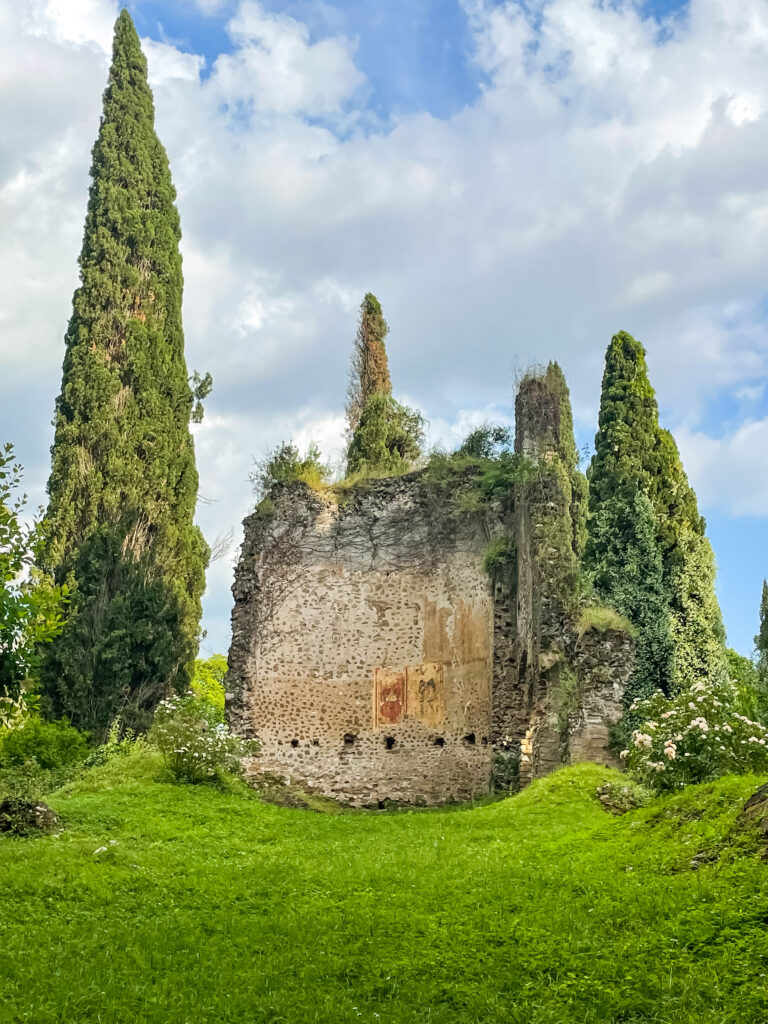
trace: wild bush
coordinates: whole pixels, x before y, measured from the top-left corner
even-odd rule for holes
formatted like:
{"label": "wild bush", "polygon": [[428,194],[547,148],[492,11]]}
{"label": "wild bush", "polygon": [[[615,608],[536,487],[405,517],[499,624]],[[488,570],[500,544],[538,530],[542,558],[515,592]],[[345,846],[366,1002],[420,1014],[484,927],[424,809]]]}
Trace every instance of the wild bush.
{"label": "wild bush", "polygon": [[632,732],[628,748],[620,753],[628,770],[637,780],[657,791],[679,789],[689,784],[707,781],[727,774],[768,773],[768,729],[738,711],[736,691],[728,684],[716,685],[698,682],[691,689],[668,698],[659,691],[646,700],[633,702],[629,709],[642,723]]}
{"label": "wild bush", "polygon": [[254,750],[254,745],[232,734],[226,725],[218,719],[216,712],[208,700],[193,693],[182,696],[174,695],[161,702],[156,710],[153,725],[147,740],[159,749],[168,768],[177,782],[198,783],[214,779],[222,773],[241,773],[241,758]]}
{"label": "wild bush", "polygon": [[305,454],[301,455],[297,446],[290,442],[283,442],[263,459],[256,462],[255,468],[249,477],[258,503],[266,498],[274,485],[299,480],[306,483],[315,490],[321,489],[330,483],[331,468],[322,462],[319,448],[314,442],[309,445]]}
{"label": "wild bush", "polygon": [[45,722],[38,718],[31,718],[22,728],[0,732],[0,768],[19,767],[30,761],[43,770],[53,770],[66,768],[83,763],[89,752],[87,736],[73,727],[67,721]]}

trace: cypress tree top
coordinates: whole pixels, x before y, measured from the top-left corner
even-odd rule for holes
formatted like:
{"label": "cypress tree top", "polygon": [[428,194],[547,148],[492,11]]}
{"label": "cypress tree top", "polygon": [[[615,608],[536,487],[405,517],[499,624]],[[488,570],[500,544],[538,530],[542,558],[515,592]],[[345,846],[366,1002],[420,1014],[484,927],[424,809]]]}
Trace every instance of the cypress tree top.
{"label": "cypress tree top", "polygon": [[647,494],[651,493],[655,470],[658,424],[658,410],[655,395],[648,378],[645,351],[642,345],[626,332],[620,331],[612,339],[607,351],[603,378],[598,431],[595,440],[595,452],[588,475],[590,486],[590,510],[620,490],[628,488],[630,492],[638,489]]}
{"label": "cypress tree top", "polygon": [[372,293],[367,293],[361,303],[360,314],[353,352],[347,403],[348,429],[350,436],[357,427],[365,405],[375,395],[391,395],[392,391],[385,341],[389,329],[378,300]]}

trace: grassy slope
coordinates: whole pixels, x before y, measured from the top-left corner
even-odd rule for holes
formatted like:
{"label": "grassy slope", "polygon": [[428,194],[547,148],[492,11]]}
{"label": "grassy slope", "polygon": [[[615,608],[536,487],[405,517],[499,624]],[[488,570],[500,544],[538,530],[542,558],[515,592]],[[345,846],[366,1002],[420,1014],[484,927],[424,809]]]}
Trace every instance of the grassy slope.
{"label": "grassy slope", "polygon": [[[727,779],[618,818],[607,816],[593,796],[596,785],[615,774],[588,764],[566,769],[499,804],[424,813],[324,815],[267,806],[240,794],[145,781],[149,766],[133,763],[134,779],[107,766],[51,800],[70,825],[58,838],[0,841],[0,1021],[188,1024],[341,1022],[439,1024],[474,1022],[697,1022],[763,1022],[768,1020],[768,867],[757,855],[754,834],[730,832],[740,807],[759,779]],[[717,848],[721,857],[695,871],[689,865],[694,854]],[[118,841],[105,855],[93,852],[112,838]]]}

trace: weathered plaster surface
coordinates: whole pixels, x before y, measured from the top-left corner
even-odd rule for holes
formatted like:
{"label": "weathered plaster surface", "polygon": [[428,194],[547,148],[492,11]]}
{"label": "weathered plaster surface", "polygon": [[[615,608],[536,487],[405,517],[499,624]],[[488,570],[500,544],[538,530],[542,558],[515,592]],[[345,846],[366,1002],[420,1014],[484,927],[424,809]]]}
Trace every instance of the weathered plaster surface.
{"label": "weathered plaster surface", "polygon": [[488,790],[491,766],[491,707],[493,640],[493,604],[482,562],[487,540],[476,520],[446,515],[424,502],[416,477],[375,481],[341,507],[321,499],[304,484],[287,485],[273,493],[274,509],[267,515],[254,514],[246,522],[246,538],[234,588],[236,600],[228,687],[230,719],[240,732],[259,737],[263,750],[250,769],[277,773],[341,800],[363,805],[388,800],[431,803],[466,798]]}

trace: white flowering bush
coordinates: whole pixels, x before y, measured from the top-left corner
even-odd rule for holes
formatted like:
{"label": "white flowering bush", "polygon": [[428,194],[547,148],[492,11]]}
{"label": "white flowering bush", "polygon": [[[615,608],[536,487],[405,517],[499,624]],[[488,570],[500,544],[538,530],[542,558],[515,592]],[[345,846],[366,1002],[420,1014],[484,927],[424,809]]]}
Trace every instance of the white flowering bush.
{"label": "white flowering bush", "polygon": [[629,772],[640,781],[656,790],[677,789],[691,783],[703,782],[729,773],[768,772],[768,729],[736,711],[736,693],[729,684],[710,685],[699,682],[690,689],[668,698],[660,692],[645,700],[634,702],[629,709],[642,724],[632,733],[629,746],[620,754]]}
{"label": "white flowering bush", "polygon": [[161,752],[166,763],[177,781],[203,782],[225,772],[241,773],[241,757],[254,752],[254,744],[233,735],[225,724],[219,720],[216,710],[208,700],[192,693],[181,696],[175,695],[161,702],[155,711],[153,725],[148,738]]}

